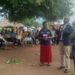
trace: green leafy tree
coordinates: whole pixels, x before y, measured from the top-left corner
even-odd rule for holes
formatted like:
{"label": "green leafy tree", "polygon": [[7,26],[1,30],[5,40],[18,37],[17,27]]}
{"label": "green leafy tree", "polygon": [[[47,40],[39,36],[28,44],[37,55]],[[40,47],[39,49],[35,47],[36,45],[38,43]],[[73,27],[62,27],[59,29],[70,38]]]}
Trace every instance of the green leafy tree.
{"label": "green leafy tree", "polygon": [[[72,11],[71,13],[72,4],[72,0],[44,0],[44,1],[41,5],[40,10],[43,10],[41,11],[40,11],[39,16],[40,14],[44,16],[44,18],[48,19],[53,21],[54,20],[60,19],[67,15],[71,15]],[[43,12],[42,13],[42,11],[43,11]]]}
{"label": "green leafy tree", "polygon": [[69,15],[72,13],[70,11],[71,7],[72,3],[71,5],[72,1],[70,0],[0,0],[0,6],[4,9],[0,10],[5,13],[7,17],[10,21],[18,21],[18,22],[23,20],[27,18],[31,18],[35,16],[38,17],[40,16],[49,20],[53,21],[63,17],[64,16]]}
{"label": "green leafy tree", "polygon": [[29,19],[28,17],[27,19],[23,20],[23,22],[22,23],[26,26],[33,26],[34,24],[34,18]]}
{"label": "green leafy tree", "polygon": [[37,22],[36,23],[36,18],[35,17],[33,18],[29,18],[31,19],[27,18],[22,21],[22,23],[26,26],[31,27],[32,26],[36,26],[40,24]]}

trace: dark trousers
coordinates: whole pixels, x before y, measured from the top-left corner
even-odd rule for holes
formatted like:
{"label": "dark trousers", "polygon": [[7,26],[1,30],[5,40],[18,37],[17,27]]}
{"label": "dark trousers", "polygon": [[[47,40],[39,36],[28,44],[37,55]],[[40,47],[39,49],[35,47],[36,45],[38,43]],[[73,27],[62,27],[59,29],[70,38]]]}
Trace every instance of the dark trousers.
{"label": "dark trousers", "polygon": [[74,71],[75,69],[75,45],[72,45],[72,52],[71,53],[74,64]]}
{"label": "dark trousers", "polygon": [[0,40],[0,46],[1,48],[4,44],[4,42],[1,38]]}
{"label": "dark trousers", "polygon": [[52,40],[52,44],[56,44],[56,37],[53,37]]}
{"label": "dark trousers", "polygon": [[17,42],[20,47],[21,45],[21,40],[18,39]]}
{"label": "dark trousers", "polygon": [[73,60],[74,66],[74,72],[75,70],[75,56],[73,56]]}

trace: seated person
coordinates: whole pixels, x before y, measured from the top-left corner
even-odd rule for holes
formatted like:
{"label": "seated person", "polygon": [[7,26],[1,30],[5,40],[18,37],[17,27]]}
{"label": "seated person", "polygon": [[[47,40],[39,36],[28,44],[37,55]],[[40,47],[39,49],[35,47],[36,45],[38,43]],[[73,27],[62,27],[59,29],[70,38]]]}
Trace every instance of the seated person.
{"label": "seated person", "polygon": [[24,40],[25,42],[25,44],[31,44],[33,47],[33,41],[32,36],[30,32],[28,32],[28,33]]}

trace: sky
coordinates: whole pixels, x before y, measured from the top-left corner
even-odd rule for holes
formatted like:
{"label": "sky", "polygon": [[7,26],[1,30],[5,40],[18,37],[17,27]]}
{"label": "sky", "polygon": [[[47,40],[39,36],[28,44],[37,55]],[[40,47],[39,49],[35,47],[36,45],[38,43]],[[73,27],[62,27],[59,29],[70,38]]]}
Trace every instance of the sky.
{"label": "sky", "polygon": [[74,4],[72,11],[73,11],[73,15],[71,16],[71,20],[72,22],[75,21],[75,0],[72,0]]}
{"label": "sky", "polygon": [[37,21],[39,24],[43,24],[41,23],[45,20],[44,19],[40,17],[36,19],[36,23]]}
{"label": "sky", "polygon": [[4,18],[4,17],[0,16],[0,21],[5,19]]}

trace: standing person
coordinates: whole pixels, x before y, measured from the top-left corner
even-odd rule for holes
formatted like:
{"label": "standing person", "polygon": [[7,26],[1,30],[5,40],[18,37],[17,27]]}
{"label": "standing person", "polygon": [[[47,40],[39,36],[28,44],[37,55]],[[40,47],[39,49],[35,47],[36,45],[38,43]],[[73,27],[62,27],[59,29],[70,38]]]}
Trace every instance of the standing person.
{"label": "standing person", "polygon": [[19,29],[18,31],[17,36],[17,42],[20,47],[22,44],[22,33]]}
{"label": "standing person", "polygon": [[70,38],[69,37],[72,32],[72,28],[69,22],[70,18],[69,17],[65,17],[64,20],[64,24],[62,38],[62,48],[60,52],[61,52],[61,65],[60,69],[64,69],[64,72],[67,73],[70,71],[70,55],[71,51]]}
{"label": "standing person", "polygon": [[50,30],[48,28],[48,22],[45,21],[43,24],[43,27],[39,33],[40,45],[40,61],[41,65],[40,63],[41,66],[45,64],[46,62],[48,66],[50,65],[52,61],[52,57],[51,46],[50,42],[51,34]]}
{"label": "standing person", "polygon": [[27,37],[26,35],[24,42],[25,40],[25,44],[29,45],[34,46],[33,43],[33,41],[32,36],[30,30],[27,35]]}
{"label": "standing person", "polygon": [[56,44],[56,32],[54,27],[53,26],[51,31],[52,37],[52,43],[53,45]]}
{"label": "standing person", "polygon": [[[62,37],[63,31],[63,25],[60,25],[58,31],[58,38],[57,39],[58,43],[56,44],[60,45],[60,48],[62,45],[62,41],[63,35]],[[61,48],[61,49],[62,49],[63,48]]]}
{"label": "standing person", "polygon": [[13,45],[15,45],[17,40],[16,37],[16,31],[15,33],[14,28],[11,33],[11,40],[13,43]]}
{"label": "standing person", "polygon": [[22,34],[22,42],[23,48],[25,45],[25,41],[24,40],[26,36],[26,33],[23,29]]}
{"label": "standing person", "polygon": [[32,34],[33,44],[36,44],[36,38],[35,37],[37,30],[35,27],[32,31],[31,36]]}
{"label": "standing person", "polygon": [[55,34],[56,32],[56,44],[58,45],[60,41],[61,33],[60,32],[60,28],[57,26],[56,30]]}
{"label": "standing person", "polygon": [[70,56],[74,63],[74,72],[75,70],[75,26],[73,27],[74,29],[71,35],[70,34],[71,43],[72,47],[71,56]]}

